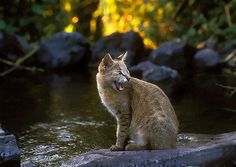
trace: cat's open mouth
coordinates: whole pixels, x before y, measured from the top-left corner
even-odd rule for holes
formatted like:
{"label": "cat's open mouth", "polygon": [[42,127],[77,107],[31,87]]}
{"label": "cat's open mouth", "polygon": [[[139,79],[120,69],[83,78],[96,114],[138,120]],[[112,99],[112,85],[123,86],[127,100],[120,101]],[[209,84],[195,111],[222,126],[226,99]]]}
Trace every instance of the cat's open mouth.
{"label": "cat's open mouth", "polygon": [[123,83],[114,81],[113,83],[113,87],[118,91],[123,91],[124,89]]}

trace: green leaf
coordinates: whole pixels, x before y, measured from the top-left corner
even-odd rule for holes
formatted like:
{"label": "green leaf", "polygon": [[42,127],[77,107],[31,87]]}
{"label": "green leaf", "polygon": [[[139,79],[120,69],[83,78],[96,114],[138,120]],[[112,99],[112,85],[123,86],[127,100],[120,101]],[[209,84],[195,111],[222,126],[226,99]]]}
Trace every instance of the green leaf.
{"label": "green leaf", "polygon": [[187,32],[187,36],[194,36],[196,34],[196,30],[194,28],[190,28]]}
{"label": "green leaf", "polygon": [[10,24],[8,24],[5,29],[6,29],[6,32],[11,33],[13,33],[17,31],[18,29],[18,28]]}
{"label": "green leaf", "polygon": [[32,6],[32,11],[37,14],[39,14],[39,15],[43,13],[43,9],[42,6],[36,4]]}
{"label": "green leaf", "polygon": [[6,23],[2,20],[0,20],[0,30],[1,30],[5,29],[6,25]]}

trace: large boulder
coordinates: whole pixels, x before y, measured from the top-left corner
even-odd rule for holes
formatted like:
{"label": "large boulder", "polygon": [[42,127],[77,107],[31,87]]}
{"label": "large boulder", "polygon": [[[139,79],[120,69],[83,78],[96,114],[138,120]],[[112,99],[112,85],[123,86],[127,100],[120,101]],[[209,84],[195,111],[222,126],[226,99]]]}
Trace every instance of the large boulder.
{"label": "large boulder", "polygon": [[10,135],[5,133],[0,126],[0,166],[5,167],[16,166],[20,166],[20,151],[16,143],[16,139],[14,135]]}
{"label": "large boulder", "polygon": [[136,73],[141,72],[142,74],[142,79],[149,82],[156,84],[159,86],[168,94],[172,93],[175,88],[175,86],[179,83],[180,79],[180,77],[179,73],[175,70],[165,66],[160,66],[156,65],[149,61],[145,61],[131,67],[130,70],[131,72],[135,72]]}
{"label": "large boulder", "polygon": [[151,53],[150,57],[150,61],[158,65],[164,65],[172,68],[177,70],[181,72],[181,73],[186,71],[186,69],[188,69],[192,68],[193,60],[193,56],[195,52],[195,48],[182,42],[169,41],[171,42],[168,42],[164,43]]}
{"label": "large boulder", "polygon": [[197,48],[200,49],[208,48],[209,49],[214,49],[216,46],[216,41],[212,39],[208,39],[208,40],[202,42],[197,45]]}
{"label": "large boulder", "polygon": [[87,65],[90,58],[90,47],[89,43],[86,38],[81,35],[80,33],[74,32],[73,33],[59,32],[54,35],[48,39],[41,42],[40,43],[40,47],[37,56],[38,60],[40,64],[47,68],[56,69],[54,68],[74,67],[84,67]]}
{"label": "large boulder", "polygon": [[197,67],[199,68],[210,67],[214,67],[220,63],[220,55],[215,51],[211,49],[207,48],[205,49],[200,50],[194,55],[194,59]]}
{"label": "large boulder", "polygon": [[[148,167],[165,166],[230,166],[235,166],[236,154],[236,131],[231,133],[222,134],[216,135],[202,135],[180,134],[178,143],[181,143],[177,148],[173,149],[145,151],[124,151],[112,152],[108,150],[103,150],[93,151],[79,155],[62,164],[61,167],[86,167],[101,166],[106,167],[110,166],[114,167],[135,166],[139,167],[144,166]],[[202,141],[198,141],[200,137]]]}
{"label": "large boulder", "polygon": [[127,51],[128,51],[128,53],[126,61],[128,66],[131,65],[137,64],[139,61],[145,57],[145,53],[143,41],[139,34],[133,31],[131,31],[126,33],[122,33],[116,32],[108,36],[106,36],[97,41],[93,49],[92,58],[92,62],[95,63],[99,62],[103,58],[106,53],[110,53],[113,57],[113,58]]}

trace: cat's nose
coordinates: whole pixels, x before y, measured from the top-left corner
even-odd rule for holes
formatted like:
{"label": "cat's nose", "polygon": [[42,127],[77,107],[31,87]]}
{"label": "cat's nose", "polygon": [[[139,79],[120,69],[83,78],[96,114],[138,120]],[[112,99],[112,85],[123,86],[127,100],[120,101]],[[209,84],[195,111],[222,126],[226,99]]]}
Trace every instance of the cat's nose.
{"label": "cat's nose", "polygon": [[125,78],[128,80],[126,81],[130,81],[130,77],[126,75]]}

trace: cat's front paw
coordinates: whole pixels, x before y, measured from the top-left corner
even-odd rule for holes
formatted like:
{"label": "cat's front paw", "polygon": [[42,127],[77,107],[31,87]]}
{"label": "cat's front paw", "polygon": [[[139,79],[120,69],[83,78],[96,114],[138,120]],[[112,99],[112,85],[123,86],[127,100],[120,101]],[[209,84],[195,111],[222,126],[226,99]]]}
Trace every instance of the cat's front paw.
{"label": "cat's front paw", "polygon": [[130,151],[135,150],[134,145],[133,144],[130,144],[126,145],[125,149],[126,151]]}
{"label": "cat's front paw", "polygon": [[134,144],[130,144],[126,145],[125,150],[128,151],[142,150],[148,149],[149,148],[145,145],[143,146],[139,145],[132,143]]}
{"label": "cat's front paw", "polygon": [[123,151],[124,149],[123,148],[116,145],[112,145],[110,148],[111,151]]}

